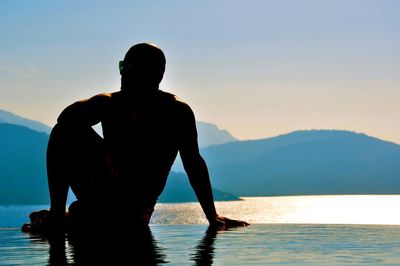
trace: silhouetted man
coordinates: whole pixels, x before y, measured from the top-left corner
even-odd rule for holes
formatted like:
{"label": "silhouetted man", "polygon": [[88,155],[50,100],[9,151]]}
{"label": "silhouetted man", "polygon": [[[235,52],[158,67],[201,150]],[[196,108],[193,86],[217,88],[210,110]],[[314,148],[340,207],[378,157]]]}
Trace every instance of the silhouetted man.
{"label": "silhouetted man", "polygon": [[[203,210],[210,224],[216,226],[242,226],[248,223],[229,219],[216,214],[208,171],[205,163],[199,152],[194,114],[189,106],[174,95],[159,90],[159,84],[163,77],[166,61],[164,53],[156,46],[142,42],[130,48],[120,65],[121,81],[121,90],[117,92],[97,95],[89,99],[77,102],[67,107],[60,115],[50,137],[47,153],[48,180],[51,200],[49,220],[52,225],[63,224],[68,189],[71,188],[78,200],[69,207],[71,215],[84,219],[100,218],[105,216],[121,221],[131,221],[137,223],[148,224],[158,197],[163,190],[171,167],[179,151],[186,172]],[[92,126],[101,122],[104,139],[94,132]]]}

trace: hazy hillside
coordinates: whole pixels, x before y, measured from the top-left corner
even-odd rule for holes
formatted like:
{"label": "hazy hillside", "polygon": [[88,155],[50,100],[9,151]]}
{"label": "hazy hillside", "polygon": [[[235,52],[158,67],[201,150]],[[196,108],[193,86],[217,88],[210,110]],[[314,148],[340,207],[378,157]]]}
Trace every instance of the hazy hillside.
{"label": "hazy hillside", "polygon": [[50,133],[51,129],[52,128],[45,124],[38,121],[28,119],[17,115],[7,111],[0,109],[0,123],[5,123],[17,125],[24,126],[39,132],[43,132]]}
{"label": "hazy hillside", "polygon": [[313,131],[300,131],[272,138],[253,141],[246,141],[224,144],[203,149],[202,153],[209,165],[212,181],[215,186],[241,196],[281,195],[326,194],[400,194],[400,145],[384,141],[361,134],[344,131],[311,130]]}
{"label": "hazy hillside", "polygon": [[48,139],[48,134],[42,133],[20,126],[8,124],[0,124],[0,204],[48,204],[48,192],[45,163],[45,155]]}
{"label": "hazy hillside", "polygon": [[205,122],[197,121],[196,123],[198,134],[199,147],[205,147],[213,145],[221,144],[234,141],[237,141],[237,139],[231,135],[228,131],[220,129],[214,124]]}

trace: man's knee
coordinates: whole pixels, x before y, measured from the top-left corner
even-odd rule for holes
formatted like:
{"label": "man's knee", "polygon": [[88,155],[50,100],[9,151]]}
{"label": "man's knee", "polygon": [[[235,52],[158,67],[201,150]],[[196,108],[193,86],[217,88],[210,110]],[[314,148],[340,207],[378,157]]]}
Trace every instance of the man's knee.
{"label": "man's knee", "polygon": [[80,150],[91,149],[95,149],[100,148],[103,144],[103,140],[92,128],[88,126],[86,127],[84,126],[67,124],[57,123],[52,130],[50,137],[49,144],[50,145],[55,143],[56,144],[65,146],[65,148],[70,148],[74,150],[76,149]]}

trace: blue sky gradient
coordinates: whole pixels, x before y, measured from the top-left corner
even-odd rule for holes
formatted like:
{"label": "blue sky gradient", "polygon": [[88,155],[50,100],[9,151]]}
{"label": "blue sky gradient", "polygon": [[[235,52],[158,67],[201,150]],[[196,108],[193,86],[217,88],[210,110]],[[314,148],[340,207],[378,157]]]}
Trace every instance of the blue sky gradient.
{"label": "blue sky gradient", "polygon": [[175,93],[192,106],[199,120],[215,123],[229,131],[238,139],[252,139],[272,136],[299,129],[342,129],[360,132],[400,143],[400,28],[400,1],[375,0],[299,1],[107,1],[9,1],[0,1],[0,108],[53,125],[59,113],[70,103],[97,93],[119,90],[118,62],[130,46],[139,42],[151,42],[160,46],[167,55],[167,70],[160,88]]}

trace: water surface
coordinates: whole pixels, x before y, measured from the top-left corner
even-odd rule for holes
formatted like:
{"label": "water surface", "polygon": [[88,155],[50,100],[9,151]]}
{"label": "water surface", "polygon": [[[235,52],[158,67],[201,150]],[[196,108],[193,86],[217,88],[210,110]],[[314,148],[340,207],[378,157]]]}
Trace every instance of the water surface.
{"label": "water surface", "polygon": [[[280,223],[323,224],[365,224],[388,225],[400,225],[400,214],[399,210],[400,202],[400,195],[342,195],[334,196],[329,195],[325,196],[293,196],[271,197],[248,197],[241,201],[223,202],[216,202],[216,207],[219,213],[233,218],[245,220],[253,224],[258,223]],[[158,204],[152,220],[153,223],[162,224],[201,224],[207,222],[198,203],[186,203],[182,204]]]}
{"label": "water surface", "polygon": [[[106,237],[102,239],[100,231],[97,239],[93,242],[64,238],[58,241],[50,240],[24,234],[17,230],[0,230],[0,265],[38,265],[83,264],[87,262],[109,262],[115,265],[123,265],[123,261],[132,265],[188,265],[400,265],[400,226],[352,225],[301,225],[279,224],[257,224],[249,227],[220,232],[207,232],[206,225],[151,225],[151,241],[137,237],[129,236],[130,242],[126,242],[127,238],[118,242],[109,242]],[[143,244],[138,246],[139,242]]]}
{"label": "water surface", "polygon": [[64,236],[53,239],[48,239],[20,232],[19,228],[26,220],[30,211],[44,209],[48,206],[0,206],[0,265],[84,265],[96,263],[119,265],[215,265],[400,265],[400,216],[398,209],[400,202],[400,195],[378,196],[374,195],[356,196],[309,196],[246,198],[241,201],[216,203],[219,213],[234,218],[243,219],[253,224],[249,227],[217,232],[207,230],[207,223],[198,203],[168,204],[158,204],[152,219],[149,231],[138,231],[133,228],[121,228],[101,231],[92,237],[79,237]]}

